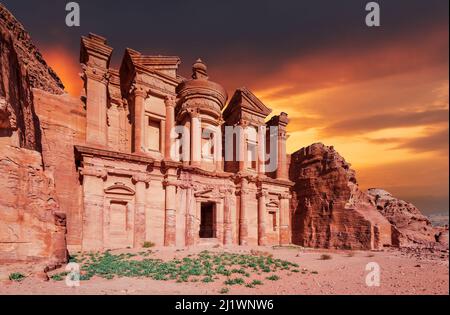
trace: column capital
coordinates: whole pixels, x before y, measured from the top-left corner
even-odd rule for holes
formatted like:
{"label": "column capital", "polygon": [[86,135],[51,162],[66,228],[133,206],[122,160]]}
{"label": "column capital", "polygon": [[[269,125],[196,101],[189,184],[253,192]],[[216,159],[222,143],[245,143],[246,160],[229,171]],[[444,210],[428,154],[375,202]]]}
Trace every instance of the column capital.
{"label": "column capital", "polygon": [[111,77],[111,75],[107,70],[90,66],[83,64],[81,65],[83,73],[81,74],[80,74],[83,81],[87,81],[85,80],[88,79],[96,81],[102,83],[106,85],[108,84]]}
{"label": "column capital", "polygon": [[180,185],[179,181],[178,180],[174,180],[164,179],[163,182],[162,181],[164,187],[172,186],[177,187],[181,186]]}
{"label": "column capital", "polygon": [[150,91],[148,88],[141,84],[134,82],[131,86],[130,90],[130,94],[132,94],[136,97],[139,96],[145,98],[147,97]]}
{"label": "column capital", "polygon": [[132,180],[136,183],[142,182],[147,184],[151,182],[151,178],[150,175],[143,173],[136,173],[138,174],[134,174]]}
{"label": "column capital", "polygon": [[200,114],[197,110],[193,109],[190,109],[188,112],[191,118],[200,118]]}
{"label": "column capital", "polygon": [[269,196],[269,192],[266,190],[260,190],[259,192],[258,190],[257,197],[257,198],[261,198],[262,197],[267,198]]}
{"label": "column capital", "polygon": [[165,106],[167,107],[171,107],[175,108],[176,104],[176,97],[172,95],[167,95],[165,98]]}
{"label": "column capital", "polygon": [[104,181],[107,179],[108,173],[106,169],[99,167],[89,166],[87,166],[80,169],[80,174],[83,176],[91,176],[100,178],[104,180]]}
{"label": "column capital", "polygon": [[250,126],[250,122],[248,120],[242,119],[241,119],[238,124],[240,126],[243,128],[246,128]]}

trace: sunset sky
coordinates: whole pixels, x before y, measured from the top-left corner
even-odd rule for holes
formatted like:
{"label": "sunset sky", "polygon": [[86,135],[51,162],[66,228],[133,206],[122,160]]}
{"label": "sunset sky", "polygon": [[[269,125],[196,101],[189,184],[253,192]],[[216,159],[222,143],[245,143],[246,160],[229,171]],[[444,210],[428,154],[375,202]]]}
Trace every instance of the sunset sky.
{"label": "sunset sky", "polygon": [[449,37],[448,0],[414,0],[377,1],[381,7],[381,28],[368,28],[365,24],[365,1],[356,0],[276,1],[231,0],[223,1],[191,0],[129,1],[79,0],[81,8],[81,27],[70,28],[65,25],[65,1],[49,1],[3,0],[3,2],[24,25],[48,62],[63,80],[69,93],[78,97],[81,89],[79,54],[80,36],[92,32],[105,36],[114,49],[113,66],[119,66],[125,48],[129,47],[147,54],[179,55],[183,60],[180,75],[189,76],[191,64],[200,56],[208,65],[211,79],[224,85],[231,95],[237,87],[247,86],[276,113],[288,111],[290,118],[288,149],[293,152],[316,141],[331,145],[353,165],[362,188],[379,187],[415,204],[425,213],[448,212],[449,204],[449,117]]}

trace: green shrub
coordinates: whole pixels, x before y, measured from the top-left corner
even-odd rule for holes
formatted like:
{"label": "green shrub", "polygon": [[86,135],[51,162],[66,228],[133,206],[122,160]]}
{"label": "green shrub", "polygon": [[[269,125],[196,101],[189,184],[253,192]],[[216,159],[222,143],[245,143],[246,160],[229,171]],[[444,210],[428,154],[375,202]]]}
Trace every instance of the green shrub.
{"label": "green shrub", "polygon": [[20,282],[26,278],[26,276],[21,273],[15,272],[17,273],[11,273],[9,276],[9,278],[11,281]]}
{"label": "green shrub", "polygon": [[279,276],[275,275],[273,275],[271,276],[266,278],[267,280],[274,281],[278,281],[280,279]]}
{"label": "green shrub", "polygon": [[223,288],[218,292],[221,294],[227,294],[229,291],[229,289],[227,288]]}
{"label": "green shrub", "polygon": [[253,280],[252,283],[252,285],[256,286],[259,285],[263,285],[262,281],[258,280]]}

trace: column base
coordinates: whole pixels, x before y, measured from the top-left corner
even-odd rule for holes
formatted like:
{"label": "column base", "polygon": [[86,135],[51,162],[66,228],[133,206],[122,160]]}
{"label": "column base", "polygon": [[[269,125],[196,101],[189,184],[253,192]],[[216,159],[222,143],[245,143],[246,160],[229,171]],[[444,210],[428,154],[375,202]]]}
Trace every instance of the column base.
{"label": "column base", "polygon": [[280,237],[279,241],[280,245],[290,245],[291,241],[290,243],[289,232],[289,228],[287,227],[285,228],[281,228],[280,231]]}

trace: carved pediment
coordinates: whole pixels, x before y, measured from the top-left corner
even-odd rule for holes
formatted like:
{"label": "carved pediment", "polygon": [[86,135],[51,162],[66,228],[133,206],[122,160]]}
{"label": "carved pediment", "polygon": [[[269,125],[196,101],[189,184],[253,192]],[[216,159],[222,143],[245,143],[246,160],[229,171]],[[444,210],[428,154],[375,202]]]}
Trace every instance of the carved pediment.
{"label": "carved pediment", "polygon": [[262,103],[251,91],[244,87],[237,90],[233,96],[229,104],[225,110],[223,114],[224,118],[227,119],[235,115],[238,116],[243,116],[243,113],[246,113],[246,116],[254,116],[259,118],[263,120],[273,111]]}
{"label": "carved pediment", "polygon": [[135,194],[134,190],[122,183],[115,183],[115,184],[105,189],[105,193],[108,194],[123,195],[128,196],[132,196]]}
{"label": "carved pediment", "polygon": [[275,201],[276,200],[272,200],[266,204],[266,207],[269,208],[279,208],[279,202]]}

